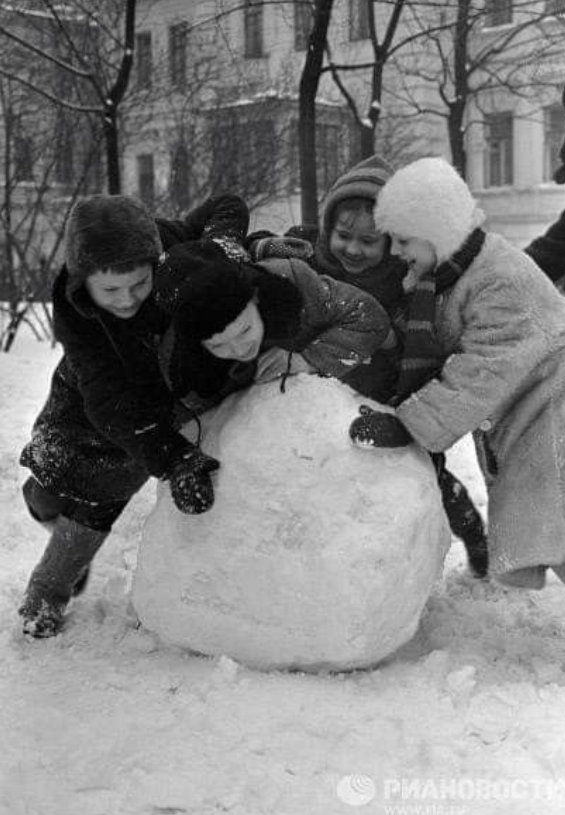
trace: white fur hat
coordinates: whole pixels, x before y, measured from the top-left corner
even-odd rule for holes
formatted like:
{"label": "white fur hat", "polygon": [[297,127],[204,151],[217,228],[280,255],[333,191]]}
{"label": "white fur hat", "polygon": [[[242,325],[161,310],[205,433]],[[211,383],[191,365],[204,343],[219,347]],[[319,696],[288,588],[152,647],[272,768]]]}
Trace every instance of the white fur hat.
{"label": "white fur hat", "polygon": [[484,222],[484,216],[463,179],[449,163],[441,158],[422,158],[397,171],[383,187],[375,208],[375,222],[378,230],[408,238],[418,238],[430,242],[435,249],[438,264],[447,259],[457,251],[471,232]]}

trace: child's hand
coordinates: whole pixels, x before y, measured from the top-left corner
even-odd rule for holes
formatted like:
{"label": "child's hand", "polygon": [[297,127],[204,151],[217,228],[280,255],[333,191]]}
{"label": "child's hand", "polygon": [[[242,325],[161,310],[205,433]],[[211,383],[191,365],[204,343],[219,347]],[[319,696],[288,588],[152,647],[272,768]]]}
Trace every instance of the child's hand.
{"label": "child's hand", "polygon": [[304,260],[310,259],[313,255],[314,251],[311,243],[303,239],[287,236],[272,236],[254,241],[252,249],[254,260],[258,261],[268,258],[296,258]]}
{"label": "child's hand", "polygon": [[406,446],[412,442],[412,438],[402,423],[393,414],[377,411],[363,404],[360,408],[360,416],[353,420],[349,429],[349,434],[353,442],[359,446],[388,447],[392,448]]}
{"label": "child's hand", "polygon": [[172,497],[175,504],[180,511],[187,514],[200,514],[210,509],[214,502],[214,492],[210,474],[219,468],[220,462],[216,459],[203,453],[199,448],[194,448],[180,459],[173,467],[168,476]]}
{"label": "child's hand", "polygon": [[296,374],[304,372],[310,373],[316,370],[306,361],[302,355],[294,353],[291,354],[283,349],[276,347],[265,352],[258,358],[257,365],[257,370],[255,378],[255,382],[267,382],[285,375]]}

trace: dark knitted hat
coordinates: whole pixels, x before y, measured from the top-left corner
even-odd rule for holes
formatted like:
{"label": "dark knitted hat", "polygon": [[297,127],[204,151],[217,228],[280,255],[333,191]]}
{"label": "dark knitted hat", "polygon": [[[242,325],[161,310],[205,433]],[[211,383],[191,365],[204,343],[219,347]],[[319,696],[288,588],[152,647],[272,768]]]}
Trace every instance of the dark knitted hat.
{"label": "dark knitted hat", "polygon": [[204,244],[196,241],[175,245],[164,255],[157,269],[155,285],[155,298],[158,305],[173,316],[173,320],[178,330],[196,340],[206,339],[222,331],[239,316],[254,295],[255,290],[238,263],[228,257],[219,246],[211,242]]}
{"label": "dark knitted hat", "polygon": [[146,263],[156,263],[162,251],[161,241],[155,221],[143,204],[133,199],[119,195],[93,195],[77,202],[70,214],[66,227],[65,244],[66,265],[69,276],[67,291],[71,292],[80,287],[89,276],[101,270],[119,270],[119,266],[129,266]]}

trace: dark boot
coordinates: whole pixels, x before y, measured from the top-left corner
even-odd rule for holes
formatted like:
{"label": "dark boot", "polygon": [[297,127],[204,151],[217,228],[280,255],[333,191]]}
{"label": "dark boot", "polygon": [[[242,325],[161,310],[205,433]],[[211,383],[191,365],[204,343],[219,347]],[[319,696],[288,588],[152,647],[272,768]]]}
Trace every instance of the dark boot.
{"label": "dark boot", "polygon": [[486,532],[482,518],[462,483],[450,472],[444,468],[439,473],[438,481],[442,495],[444,508],[449,521],[451,530],[463,543],[467,552],[469,565],[475,576],[481,578],[486,576],[488,572],[488,549]]}
{"label": "dark boot", "polygon": [[83,589],[86,582],[90,563],[109,533],[87,527],[60,515],[42,558],[31,575],[19,613],[24,619],[23,633],[36,638],[55,636],[61,626],[67,604],[76,591],[77,585]]}

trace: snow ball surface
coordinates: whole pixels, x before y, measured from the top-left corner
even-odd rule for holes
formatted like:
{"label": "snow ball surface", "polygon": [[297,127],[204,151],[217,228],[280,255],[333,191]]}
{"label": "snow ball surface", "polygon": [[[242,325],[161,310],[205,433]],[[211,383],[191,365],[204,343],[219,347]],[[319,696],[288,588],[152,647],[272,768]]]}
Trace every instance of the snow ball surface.
{"label": "snow ball surface", "polygon": [[[203,515],[185,516],[174,507],[167,483],[159,487],[157,503],[144,528],[132,590],[133,605],[143,625],[167,644],[209,655],[220,655],[258,669],[344,670],[374,666],[408,641],[414,634],[451,539],[430,457],[415,444],[403,448],[361,450],[350,443],[348,428],[363,402],[387,411],[336,380],[302,374],[287,381],[284,394],[276,381],[234,395],[203,417],[202,449],[221,460],[221,467],[214,477],[216,500],[212,509]],[[190,439],[194,431],[189,425],[184,431]]]}

